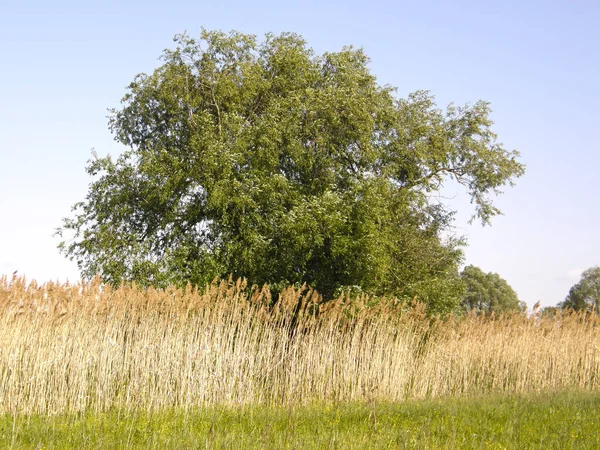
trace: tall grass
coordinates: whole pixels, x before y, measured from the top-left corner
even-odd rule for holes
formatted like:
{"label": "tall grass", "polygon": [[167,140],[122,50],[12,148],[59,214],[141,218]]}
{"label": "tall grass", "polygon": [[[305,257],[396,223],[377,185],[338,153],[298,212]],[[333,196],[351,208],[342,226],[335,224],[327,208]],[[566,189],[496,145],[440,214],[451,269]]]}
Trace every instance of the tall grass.
{"label": "tall grass", "polygon": [[569,315],[559,318],[508,316],[496,318],[472,316],[459,320],[427,320],[421,307],[409,308],[395,301],[343,298],[320,305],[318,294],[308,289],[287,288],[274,303],[267,288],[248,288],[243,281],[224,281],[201,290],[144,290],[129,286],[113,289],[96,281],[87,284],[67,285],[26,283],[25,278],[0,278],[0,413],[57,413],[88,410],[157,410],[170,407],[190,408],[202,405],[305,404],[315,401],[395,401],[403,399],[498,392],[516,393],[567,388],[598,389],[600,370],[600,319],[591,315]]}

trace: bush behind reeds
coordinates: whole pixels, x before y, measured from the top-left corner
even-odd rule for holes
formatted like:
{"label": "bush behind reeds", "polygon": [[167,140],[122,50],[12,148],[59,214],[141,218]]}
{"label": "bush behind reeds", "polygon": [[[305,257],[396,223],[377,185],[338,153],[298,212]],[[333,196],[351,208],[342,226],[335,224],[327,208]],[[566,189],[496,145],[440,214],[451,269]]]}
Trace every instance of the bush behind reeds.
{"label": "bush behind reeds", "polygon": [[124,409],[158,410],[169,407],[191,408],[202,405],[305,404],[317,401],[396,401],[404,399],[497,392],[515,393],[570,388],[596,390],[600,371],[600,321],[596,315],[572,314],[554,318],[518,315],[491,317],[470,315],[463,318],[431,319],[426,316],[423,306],[408,306],[394,300],[342,296],[334,301],[323,303],[317,293],[304,287],[288,287],[275,302],[267,287],[248,287],[243,280],[215,282],[204,289],[142,289],[125,285],[116,290],[97,281],[72,285],[26,283],[25,278],[0,278],[0,413],[58,413],[69,411]]}

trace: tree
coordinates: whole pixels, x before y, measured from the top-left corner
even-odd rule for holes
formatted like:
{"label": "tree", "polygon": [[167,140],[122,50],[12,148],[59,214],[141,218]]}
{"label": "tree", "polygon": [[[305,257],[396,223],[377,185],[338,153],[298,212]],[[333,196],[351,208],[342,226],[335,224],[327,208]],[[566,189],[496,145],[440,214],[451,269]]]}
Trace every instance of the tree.
{"label": "tree", "polygon": [[163,64],[150,75],[140,74],[131,83],[119,109],[113,110],[109,125],[117,140],[129,148],[116,159],[94,155],[86,170],[94,179],[84,200],[73,207],[73,218],[66,218],[57,233],[64,238],[59,248],[78,264],[84,278],[98,274],[109,283],[133,280],[143,285],[202,284],[217,276],[247,277],[252,283],[309,283],[327,297],[341,287],[355,285],[372,294],[390,294],[405,298],[417,297],[438,311],[452,310],[460,303],[458,270],[462,240],[449,234],[453,212],[431,200],[449,178],[465,187],[475,206],[474,217],[486,223],[499,212],[489,197],[525,171],[517,152],[504,150],[492,131],[487,102],[439,110],[428,92],[417,92],[404,99],[396,98],[393,87],[379,85],[367,67],[369,60],[362,50],[349,47],[319,56],[296,34],[267,35],[261,43],[252,35],[203,30],[200,41],[183,34],[175,37],[176,49],[164,51]]}
{"label": "tree", "polygon": [[596,266],[586,270],[582,273],[580,281],[572,287],[564,301],[558,305],[564,309],[572,309],[578,311],[594,311],[598,312],[600,309],[600,267]]}
{"label": "tree", "polygon": [[542,308],[539,313],[539,317],[546,318],[555,318],[559,317],[563,310],[559,307],[555,306],[549,306]]}
{"label": "tree", "polygon": [[468,311],[474,310],[479,312],[496,314],[514,311],[524,311],[524,304],[520,302],[516,293],[505,280],[495,273],[484,273],[480,268],[470,265],[462,269],[461,278],[465,284],[465,291],[463,301],[463,308]]}

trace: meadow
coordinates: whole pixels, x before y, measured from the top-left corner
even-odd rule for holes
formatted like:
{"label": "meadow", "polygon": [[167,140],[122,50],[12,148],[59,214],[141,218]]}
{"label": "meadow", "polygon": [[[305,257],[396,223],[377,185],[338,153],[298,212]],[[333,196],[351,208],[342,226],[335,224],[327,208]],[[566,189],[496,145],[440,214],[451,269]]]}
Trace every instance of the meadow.
{"label": "meadow", "polygon": [[[423,307],[382,299],[342,297],[322,304],[317,293],[304,287],[288,287],[275,303],[267,287],[247,286],[243,280],[225,280],[200,289],[141,289],[131,285],[114,289],[97,281],[71,285],[27,283],[24,277],[0,280],[0,438],[27,449],[26,438],[51,426],[58,437],[65,423],[91,429],[105,421],[130,424],[130,439],[158,425],[143,425],[152,416],[183,431],[185,421],[208,424],[206,417],[227,417],[234,425],[240,416],[258,417],[257,425],[248,425],[250,432],[263,429],[265,421],[301,427],[312,416],[339,427],[359,416],[354,432],[366,431],[376,416],[385,421],[405,420],[402,411],[430,411],[429,424],[446,408],[465,411],[465,423],[476,423],[485,410],[486,401],[476,399],[494,399],[507,420],[515,420],[510,408],[531,408],[529,414],[569,424],[575,411],[585,415],[587,426],[566,426],[565,437],[583,433],[596,444],[598,440],[584,428],[596,429],[599,422],[600,322],[597,315],[568,314],[558,317],[515,315],[496,317],[469,315],[460,319],[428,317]],[[435,448],[441,447],[432,432],[420,433],[417,426],[415,433]],[[383,442],[399,444],[401,437],[385,436]],[[402,434],[406,448],[412,448],[410,436]],[[555,423],[542,422],[551,430],[560,430]],[[281,445],[293,447],[295,436]],[[457,421],[453,433],[463,433]],[[566,414],[551,415],[550,411],[562,411]]]}
{"label": "meadow", "polygon": [[189,410],[171,409],[150,413],[145,411],[66,414],[54,415],[0,416],[0,448],[85,449],[89,448],[190,449],[351,449],[516,449],[600,449],[600,394],[596,392],[564,392],[552,394],[499,395],[392,402],[320,404],[291,407],[262,406],[193,408]]}

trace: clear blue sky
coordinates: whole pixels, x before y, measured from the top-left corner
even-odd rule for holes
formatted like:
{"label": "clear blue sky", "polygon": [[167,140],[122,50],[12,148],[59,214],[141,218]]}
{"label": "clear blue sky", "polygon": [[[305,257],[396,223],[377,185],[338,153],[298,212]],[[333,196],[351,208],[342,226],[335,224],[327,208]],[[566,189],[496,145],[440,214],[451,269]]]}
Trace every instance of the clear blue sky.
{"label": "clear blue sky", "polygon": [[70,212],[70,205],[84,198],[89,180],[83,170],[93,147],[101,154],[121,152],[107,128],[107,108],[116,107],[135,73],[153,71],[164,48],[172,47],[172,36],[185,30],[196,35],[201,27],[255,33],[294,31],[304,36],[317,52],[335,51],[348,44],[363,47],[372,60],[371,68],[381,83],[396,85],[401,96],[422,88],[432,91],[440,105],[490,100],[497,134],[507,148],[520,150],[528,173],[496,201],[506,215],[495,219],[491,227],[469,226],[470,205],[460,194],[451,203],[460,210],[456,230],[469,238],[465,262],[501,274],[530,306],[538,300],[549,306],[562,300],[583,269],[600,264],[600,189],[598,179],[600,168],[600,83],[600,3],[596,1],[308,1],[304,2],[244,1],[54,1],[0,0],[0,273],[10,274],[15,270],[39,281],[78,279],[77,267],[58,253],[53,231]]}

